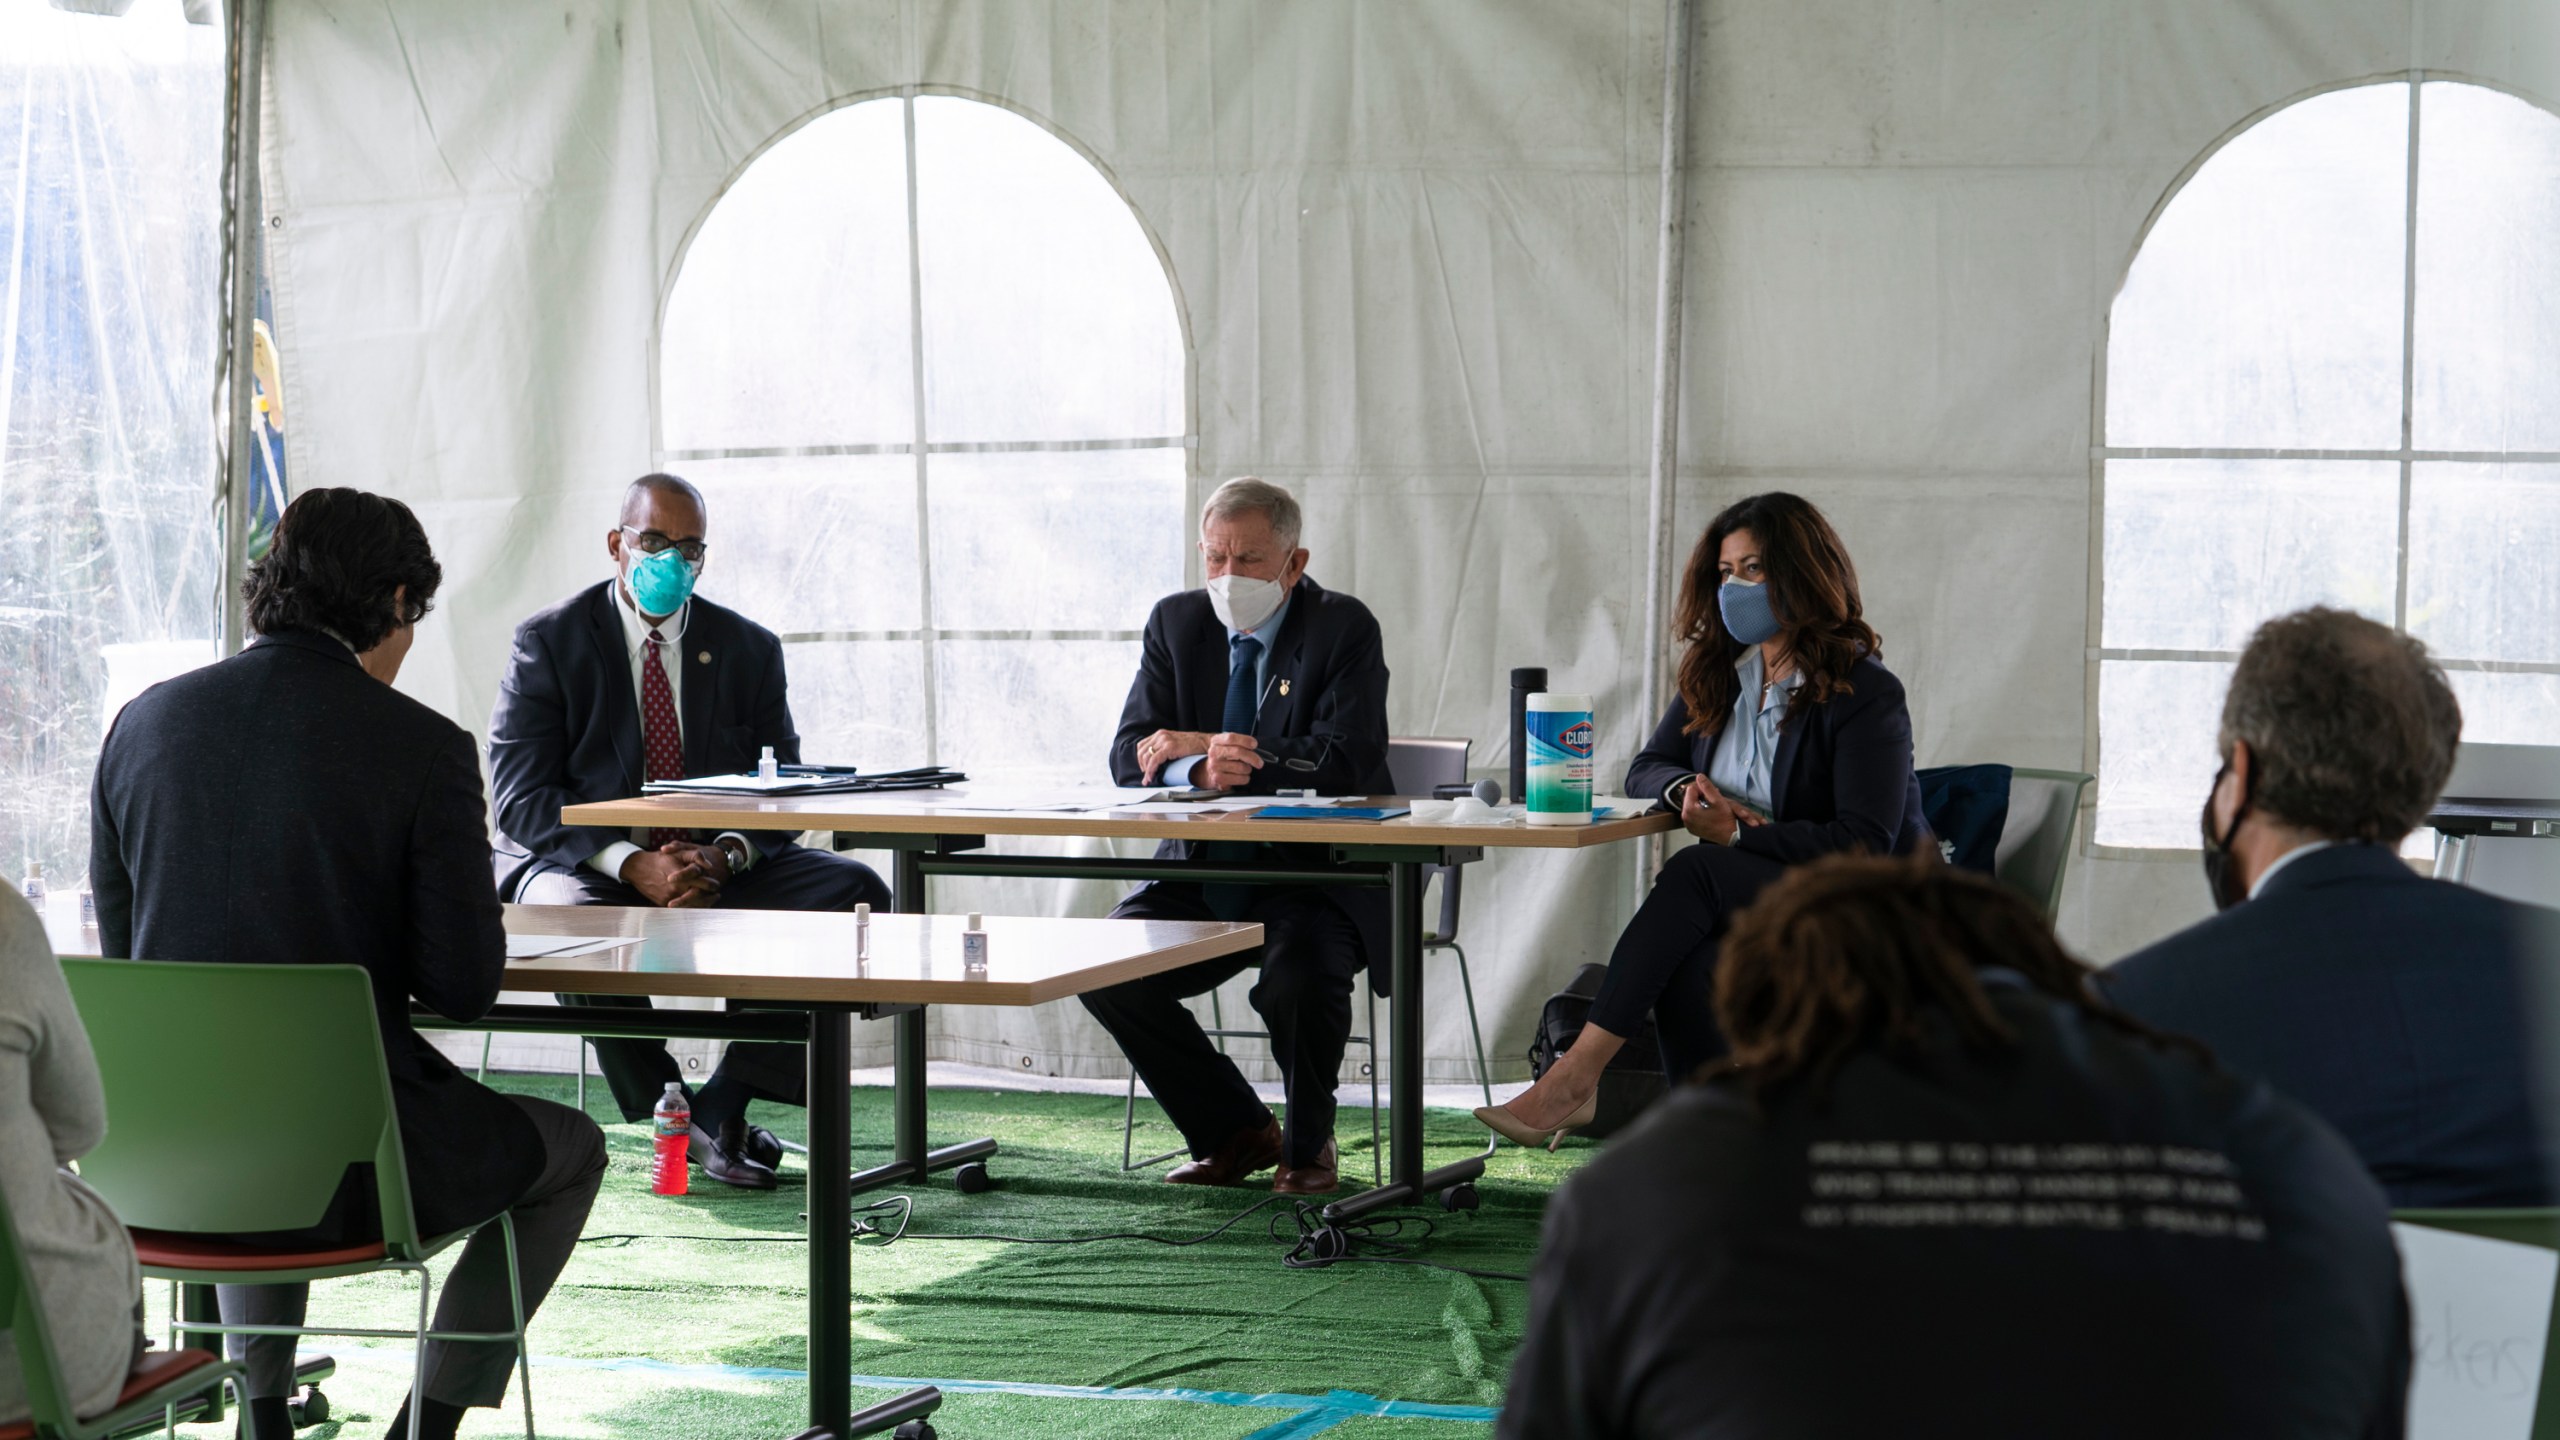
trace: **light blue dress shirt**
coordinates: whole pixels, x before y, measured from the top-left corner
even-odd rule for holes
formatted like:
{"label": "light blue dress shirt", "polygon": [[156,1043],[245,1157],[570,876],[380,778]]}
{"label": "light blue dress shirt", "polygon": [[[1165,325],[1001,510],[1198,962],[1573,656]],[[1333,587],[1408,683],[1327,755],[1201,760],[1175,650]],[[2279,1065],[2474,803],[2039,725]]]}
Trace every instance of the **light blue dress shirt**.
{"label": "light blue dress shirt", "polygon": [[[1255,693],[1257,697],[1257,713],[1268,696],[1272,646],[1294,599],[1294,584],[1278,608],[1256,629],[1247,632],[1227,628],[1230,646],[1239,635],[1251,635],[1262,643],[1255,661]],[[1179,788],[1190,788],[1193,770],[1204,756],[1185,756],[1168,764],[1159,776],[1159,785]]]}
{"label": "light blue dress shirt", "polygon": [[1722,795],[1741,801],[1764,815],[1771,814],[1775,760],[1783,721],[1792,696],[1804,681],[1801,672],[1791,673],[1763,692],[1765,668],[1760,646],[1750,646],[1735,666],[1739,685],[1734,708],[1712,754],[1707,778]]}

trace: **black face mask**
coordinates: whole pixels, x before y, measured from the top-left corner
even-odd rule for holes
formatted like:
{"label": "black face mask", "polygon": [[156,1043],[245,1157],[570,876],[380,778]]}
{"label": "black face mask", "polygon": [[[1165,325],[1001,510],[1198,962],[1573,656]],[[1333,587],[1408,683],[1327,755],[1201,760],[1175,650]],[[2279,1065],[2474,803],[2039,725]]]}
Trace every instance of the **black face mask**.
{"label": "black face mask", "polygon": [[2229,827],[2217,837],[2213,821],[2213,799],[2231,766],[2225,760],[2208,791],[2200,821],[2203,843],[2202,864],[2212,898],[2218,911],[2230,909],[2248,899],[2247,888],[2241,881],[2230,845],[2248,811],[2250,802],[2249,785],[2245,784]]}

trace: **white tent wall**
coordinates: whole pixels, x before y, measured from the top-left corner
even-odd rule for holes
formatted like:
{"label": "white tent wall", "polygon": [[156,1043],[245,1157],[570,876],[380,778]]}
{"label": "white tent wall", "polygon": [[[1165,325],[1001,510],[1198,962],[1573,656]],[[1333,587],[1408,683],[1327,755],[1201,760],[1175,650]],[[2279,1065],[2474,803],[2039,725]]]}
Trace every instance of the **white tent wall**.
{"label": "white tent wall", "polygon": [[[1694,121],[1682,527],[1693,530],[1717,504],[1761,488],[1793,488],[1825,507],[1858,559],[1868,608],[1911,695],[1921,765],[1988,760],[2080,770],[2097,757],[2085,651],[2094,642],[2093,384],[2109,306],[2153,211],[2204,151],[2253,116],[2326,85],[2423,69],[2471,76],[2550,100],[2560,96],[2560,9],[2530,0],[2281,0],[2051,5],[2028,0],[1831,4],[1728,0],[1709,7]],[[2088,854],[2074,857],[2060,928],[2079,953],[2110,961],[2207,913],[2207,898],[2191,852]]]}
{"label": "white tent wall", "polygon": [[[1364,597],[1385,624],[1398,732],[1475,735],[1479,766],[1499,764],[1507,669],[1533,663],[1598,696],[1607,774],[1634,748],[1652,337],[1663,8],[1657,1],[1006,4],[988,0],[716,6],[673,0],[283,2],[274,13],[264,169],[296,478],[384,490],[418,506],[448,572],[402,687],[482,731],[517,619],[603,574],[600,542],[619,484],[652,465],[653,329],[689,230],[756,150],[816,109],[911,84],[1001,101],[1050,124],[1098,157],[1165,251],[1193,345],[1194,480],[1257,472],[1302,491],[1318,578]],[[2091,383],[2106,307],[2147,216],[2187,163],[2234,123],[2316,85],[2424,64],[2553,94],[2560,19],[2536,0],[2410,6],[2349,0],[2086,4],[1701,2],[1693,118],[1681,549],[1717,503],[1757,488],[1797,488],[1829,509],[1859,557],[1870,607],[1913,694],[1922,764],[1988,758],[2078,768],[2090,757],[2083,652],[2091,590]],[[1543,997],[1575,964],[1603,958],[1635,891],[1621,850],[1582,857],[1496,856],[1473,872],[1466,932],[1491,1049],[1517,1057]],[[2063,928],[2084,952],[2109,959],[2202,911],[2192,862],[2078,857]],[[1117,1052],[1073,1005],[936,1015],[938,1054],[1060,1074],[1119,1074]],[[1107,888],[943,883],[938,905],[1098,914]],[[1471,1072],[1453,977],[1436,960],[1428,1042],[1435,1079]]]}

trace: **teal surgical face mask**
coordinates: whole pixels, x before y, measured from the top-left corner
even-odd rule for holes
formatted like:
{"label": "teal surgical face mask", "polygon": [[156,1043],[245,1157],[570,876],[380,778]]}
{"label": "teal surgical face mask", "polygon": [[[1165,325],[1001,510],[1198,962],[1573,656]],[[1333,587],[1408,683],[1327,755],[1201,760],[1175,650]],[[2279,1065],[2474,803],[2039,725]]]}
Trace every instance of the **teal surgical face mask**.
{"label": "teal surgical face mask", "polygon": [[680,550],[671,547],[654,554],[642,554],[634,547],[625,547],[626,579],[632,599],[644,615],[661,617],[674,615],[692,595],[699,571],[699,567],[685,560]]}

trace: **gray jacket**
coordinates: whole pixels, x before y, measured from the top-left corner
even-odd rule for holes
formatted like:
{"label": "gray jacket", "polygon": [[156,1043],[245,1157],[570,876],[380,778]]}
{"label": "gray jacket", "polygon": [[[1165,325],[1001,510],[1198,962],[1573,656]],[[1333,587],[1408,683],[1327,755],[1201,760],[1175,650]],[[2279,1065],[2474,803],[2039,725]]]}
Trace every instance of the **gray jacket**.
{"label": "gray jacket", "polygon": [[[64,1167],[103,1140],[107,1123],[102,1087],[92,1049],[39,916],[13,889],[0,885],[0,1184],[45,1314],[73,1409],[84,1419],[108,1408],[117,1397],[135,1359],[141,1278],[132,1241],[107,1203]],[[26,1419],[27,1400],[13,1334],[0,1333],[0,1424]]]}

